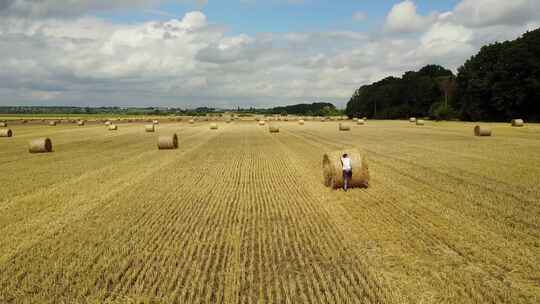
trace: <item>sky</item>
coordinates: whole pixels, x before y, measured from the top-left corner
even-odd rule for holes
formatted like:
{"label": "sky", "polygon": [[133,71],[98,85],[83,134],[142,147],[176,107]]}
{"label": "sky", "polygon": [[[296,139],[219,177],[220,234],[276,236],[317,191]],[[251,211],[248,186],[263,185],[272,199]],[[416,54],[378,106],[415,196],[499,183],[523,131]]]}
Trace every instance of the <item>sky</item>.
{"label": "sky", "polygon": [[517,38],[525,32],[540,27],[540,0],[377,0],[230,0],[116,0],[100,1],[78,0],[0,0],[0,106],[60,105],[79,106],[168,106],[190,108],[206,106],[222,108],[239,107],[267,107],[297,103],[328,102],[343,107],[357,88],[389,76],[400,76],[407,71],[416,70],[428,64],[439,64],[455,72],[469,58],[477,53],[483,45]]}

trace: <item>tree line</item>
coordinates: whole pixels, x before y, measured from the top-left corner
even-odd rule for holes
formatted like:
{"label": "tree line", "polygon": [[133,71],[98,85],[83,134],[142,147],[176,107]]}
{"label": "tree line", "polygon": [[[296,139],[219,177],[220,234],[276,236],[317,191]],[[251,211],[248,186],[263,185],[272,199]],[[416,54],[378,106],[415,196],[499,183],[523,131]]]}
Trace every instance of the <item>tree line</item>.
{"label": "tree line", "polygon": [[526,33],[516,40],[497,43],[482,47],[479,53],[468,60],[458,69],[457,76],[449,70],[437,65],[428,65],[417,71],[406,72],[402,77],[388,77],[372,84],[363,86],[356,90],[347,104],[345,112],[350,117],[366,117],[385,119],[394,119],[414,116],[421,117],[431,117],[437,119],[452,119],[494,121],[507,121],[516,117],[522,117],[530,121],[540,121],[540,29]]}
{"label": "tree line", "polygon": [[311,104],[300,104],[270,108],[254,108],[220,109],[205,107],[200,107],[192,109],[186,109],[170,107],[87,107],[61,106],[0,106],[0,114],[33,114],[37,115],[42,114],[61,114],[76,115],[80,114],[113,115],[155,115],[172,116],[176,115],[185,116],[194,116],[219,115],[228,112],[250,115],[254,114],[275,115],[273,114],[286,115],[321,116],[328,116],[343,115],[342,111],[338,110],[332,103],[316,102]]}

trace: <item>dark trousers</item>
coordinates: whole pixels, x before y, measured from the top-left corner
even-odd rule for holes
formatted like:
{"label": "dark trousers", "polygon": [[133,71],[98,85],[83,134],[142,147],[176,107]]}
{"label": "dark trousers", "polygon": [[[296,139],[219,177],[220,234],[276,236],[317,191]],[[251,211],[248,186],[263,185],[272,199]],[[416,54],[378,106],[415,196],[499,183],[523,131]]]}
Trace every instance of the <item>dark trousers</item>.
{"label": "dark trousers", "polygon": [[352,177],[352,170],[343,170],[343,179],[344,183],[343,185],[343,189],[346,190],[349,188],[349,184],[350,180]]}

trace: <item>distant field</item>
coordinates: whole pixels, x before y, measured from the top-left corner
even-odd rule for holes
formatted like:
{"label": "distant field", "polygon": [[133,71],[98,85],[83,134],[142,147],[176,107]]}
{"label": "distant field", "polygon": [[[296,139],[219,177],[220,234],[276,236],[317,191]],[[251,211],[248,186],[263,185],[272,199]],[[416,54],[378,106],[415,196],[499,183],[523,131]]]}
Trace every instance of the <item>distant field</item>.
{"label": "distant field", "polygon": [[[429,122],[419,127],[403,121],[369,121],[364,127],[351,124],[351,132],[338,132],[337,122],[307,122],[303,127],[294,122],[275,122],[282,129],[276,135],[253,122],[219,123],[219,130],[209,130],[209,123],[161,123],[155,133],[145,133],[142,124],[122,124],[116,132],[107,131],[103,125],[11,125],[15,137],[0,140],[0,303],[540,303],[540,125],[529,124],[522,128],[512,128],[507,124],[485,124],[493,129],[493,137],[473,137],[473,124],[458,122]],[[330,190],[322,184],[321,156],[327,151],[355,147],[369,157],[371,187],[347,192]],[[28,140],[45,136],[53,139],[54,154],[28,154]],[[157,135],[178,132],[180,149],[160,152],[156,147]]]}
{"label": "distant field", "polygon": [[17,120],[26,119],[30,120],[49,119],[98,119],[117,118],[121,119],[138,118],[144,119],[149,118],[163,118],[163,116],[147,115],[125,115],[117,116],[119,115],[95,114],[0,114],[0,120]]}

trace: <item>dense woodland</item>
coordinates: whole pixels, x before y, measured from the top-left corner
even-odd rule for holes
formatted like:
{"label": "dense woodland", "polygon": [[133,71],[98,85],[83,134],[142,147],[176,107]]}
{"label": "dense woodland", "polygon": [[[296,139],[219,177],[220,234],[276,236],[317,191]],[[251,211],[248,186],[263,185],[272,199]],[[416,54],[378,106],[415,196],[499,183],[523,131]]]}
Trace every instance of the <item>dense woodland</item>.
{"label": "dense woodland", "polygon": [[440,66],[429,65],[416,72],[407,72],[401,78],[389,77],[369,85],[363,86],[356,90],[347,105],[346,114],[351,116],[393,119],[414,116],[428,116],[438,119],[458,118],[465,120],[505,121],[520,116],[529,121],[540,121],[540,29],[526,33],[516,40],[484,46],[479,53],[468,60],[458,70],[458,75],[453,75],[452,72]]}

